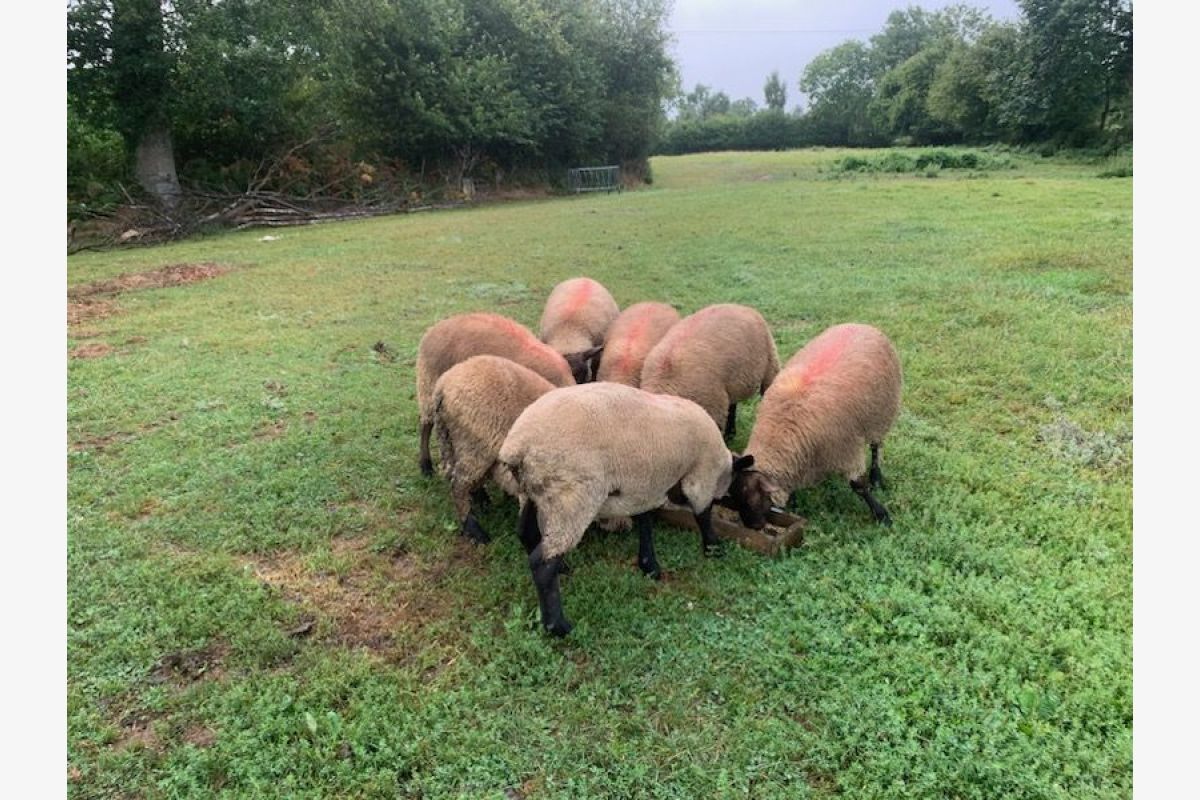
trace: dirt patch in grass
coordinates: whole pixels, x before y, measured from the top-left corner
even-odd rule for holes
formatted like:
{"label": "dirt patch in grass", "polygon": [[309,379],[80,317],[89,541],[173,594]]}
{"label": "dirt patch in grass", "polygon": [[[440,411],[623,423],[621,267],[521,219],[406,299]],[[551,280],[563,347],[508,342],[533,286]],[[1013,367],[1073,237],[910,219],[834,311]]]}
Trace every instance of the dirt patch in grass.
{"label": "dirt patch in grass", "polygon": [[381,340],[373,344],[371,349],[378,355],[380,360],[385,361],[390,363],[396,361],[396,356],[386,343]]}
{"label": "dirt patch in grass", "polygon": [[165,419],[143,424],[138,427],[137,431],[120,431],[108,434],[90,435],[85,435],[71,443],[72,450],[77,451],[91,450],[102,451],[114,445],[135,440],[140,436],[154,432],[173,422],[177,422],[181,417],[176,413],[172,413]]}
{"label": "dirt patch in grass", "polygon": [[86,359],[99,358],[108,355],[113,352],[113,348],[109,344],[102,342],[94,342],[76,347],[69,351],[69,357],[73,359]]}
{"label": "dirt patch in grass", "polygon": [[[67,305],[67,320],[68,326],[74,326],[87,322],[107,318],[121,311],[112,301],[90,298],[85,298],[77,301],[69,299]],[[71,332],[77,338],[84,338],[85,331]],[[87,335],[94,336],[98,334],[93,331],[87,331]]]}
{"label": "dirt patch in grass", "polygon": [[162,716],[160,713],[141,710],[128,714],[119,721],[120,735],[110,744],[111,748],[120,751],[135,747],[158,752],[163,749],[163,743],[155,731],[153,725],[156,720]]}
{"label": "dirt patch in grass", "polygon": [[169,683],[180,686],[202,680],[219,680],[224,674],[224,660],[228,653],[228,646],[220,641],[204,648],[170,652],[161,657],[150,674],[149,681],[153,684]]}
{"label": "dirt patch in grass", "polygon": [[[122,311],[112,300],[99,298],[103,295],[114,295],[130,291],[179,286],[213,278],[230,271],[229,267],[213,263],[202,263],[173,265],[150,271],[125,274],[110,280],[87,284],[69,289],[67,293],[67,322],[69,327],[106,318]],[[85,338],[97,336],[97,331],[72,331],[73,338]],[[73,350],[72,357],[90,358],[97,355],[76,355]],[[145,341],[141,336],[133,338]]]}
{"label": "dirt patch in grass", "polygon": [[[259,580],[281,593],[285,599],[330,622],[311,634],[317,639],[383,654],[391,650],[397,633],[416,630],[447,613],[447,600],[438,590],[439,581],[448,568],[448,564],[428,565],[409,552],[373,552],[366,537],[333,540],[330,562],[335,566],[328,569],[310,569],[306,556],[290,552],[257,557],[246,562]],[[302,635],[310,636],[310,626],[301,624]]]}
{"label": "dirt patch in grass", "polygon": [[214,278],[229,271],[229,267],[209,262],[172,265],[158,269],[136,273],[128,273],[109,280],[83,285],[68,290],[68,300],[78,300],[99,295],[109,295],[138,290],[164,288],[193,283]]}
{"label": "dirt patch in grass", "polygon": [[275,420],[277,421],[265,423],[256,428],[253,435],[256,441],[266,441],[276,439],[285,434],[288,426],[286,421],[282,420]]}
{"label": "dirt patch in grass", "polygon": [[206,726],[198,724],[195,724],[188,727],[182,734],[182,741],[201,749],[211,747],[215,742],[217,737],[216,732]]}

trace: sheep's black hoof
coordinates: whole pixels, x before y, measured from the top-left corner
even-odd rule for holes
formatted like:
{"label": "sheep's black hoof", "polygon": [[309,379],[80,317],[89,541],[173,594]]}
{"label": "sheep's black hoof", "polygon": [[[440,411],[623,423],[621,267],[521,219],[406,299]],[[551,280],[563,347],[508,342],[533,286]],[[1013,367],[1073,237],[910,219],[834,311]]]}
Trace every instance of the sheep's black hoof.
{"label": "sheep's black hoof", "polygon": [[569,634],[573,628],[572,624],[563,616],[551,622],[544,624],[545,630],[550,634],[556,637],[561,638]]}
{"label": "sheep's black hoof", "polygon": [[491,541],[491,537],[482,527],[472,514],[468,514],[462,523],[461,530],[461,535],[470,540],[478,544],[486,544]]}
{"label": "sheep's black hoof", "polygon": [[876,514],[876,522],[885,527],[891,528],[893,524],[891,517],[885,510],[882,514]]}
{"label": "sheep's black hoof", "polygon": [[639,560],[639,568],[645,576],[657,581],[662,578],[660,567],[656,561],[643,561]]}
{"label": "sheep's black hoof", "polygon": [[433,475],[433,463],[431,458],[422,458],[419,463],[421,475],[428,477]]}

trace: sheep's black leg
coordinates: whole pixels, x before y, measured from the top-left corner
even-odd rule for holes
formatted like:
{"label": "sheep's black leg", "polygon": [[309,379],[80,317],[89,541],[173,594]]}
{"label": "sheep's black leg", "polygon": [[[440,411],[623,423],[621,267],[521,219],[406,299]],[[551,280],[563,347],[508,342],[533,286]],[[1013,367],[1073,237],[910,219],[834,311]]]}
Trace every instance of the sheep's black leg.
{"label": "sheep's black leg", "polygon": [[541,533],[537,516],[537,508],[534,502],[531,500],[526,502],[520,513],[518,533],[527,554],[531,554],[541,542]]}
{"label": "sheep's black leg", "polygon": [[736,415],[737,405],[734,403],[729,405],[728,410],[727,418],[724,430],[724,438],[728,440],[732,439],[736,434]]}
{"label": "sheep's black leg", "polygon": [[884,490],[887,488],[879,465],[879,455],[880,445],[877,443],[870,443],[871,460],[869,474],[870,485],[879,489]]}
{"label": "sheep's black leg", "polygon": [[431,476],[433,473],[433,464],[430,449],[430,438],[433,426],[432,422],[420,424],[420,454],[419,465],[421,473],[426,476]]}
{"label": "sheep's black leg", "polygon": [[879,523],[890,527],[892,523],[890,516],[885,508],[871,495],[869,486],[867,481],[859,480],[850,480],[850,486],[866,503],[874,516],[875,520]]}
{"label": "sheep's black leg", "polygon": [[551,634],[560,637],[566,636],[573,627],[565,616],[562,607],[558,578],[562,563],[562,556],[543,559],[543,546],[540,542],[529,555],[529,562],[535,587],[537,591],[543,627]]}
{"label": "sheep's black leg", "polygon": [[480,486],[471,492],[470,497],[473,507],[481,510],[487,510],[491,504],[491,500],[486,488]]}
{"label": "sheep's black leg", "polygon": [[798,502],[798,495],[796,490],[794,490],[789,493],[787,500],[787,508],[795,508]]}
{"label": "sheep's black leg", "polygon": [[712,503],[703,512],[694,515],[700,532],[702,548],[705,555],[711,557],[722,555],[721,541],[714,532],[712,524]]}
{"label": "sheep's black leg", "polygon": [[654,512],[646,512],[634,516],[634,521],[637,527],[639,535],[639,547],[638,564],[643,574],[656,580],[661,579],[661,572],[654,549],[652,516]]}

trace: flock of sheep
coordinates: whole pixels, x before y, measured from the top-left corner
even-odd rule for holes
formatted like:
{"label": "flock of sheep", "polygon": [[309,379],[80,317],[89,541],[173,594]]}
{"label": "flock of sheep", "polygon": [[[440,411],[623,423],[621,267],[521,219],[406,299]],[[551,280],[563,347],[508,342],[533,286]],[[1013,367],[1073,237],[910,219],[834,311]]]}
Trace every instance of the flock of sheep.
{"label": "flock of sheep", "polygon": [[[463,535],[482,543],[490,539],[471,510],[488,499],[483,486],[489,478],[521,502],[518,532],[527,552],[545,629],[561,637],[572,629],[562,610],[558,577],[566,568],[563,557],[578,544],[590,522],[631,519],[639,534],[638,565],[647,576],[660,577],[653,541],[652,514],[669,501],[692,509],[706,554],[715,553],[718,543],[712,524],[713,502],[736,509],[746,527],[763,529],[771,505],[783,505],[790,491],[815,484],[828,475],[843,475],[880,523],[890,524],[889,514],[870,491],[884,483],[879,464],[879,446],[898,415],[902,380],[897,352],[884,334],[869,325],[843,324],[826,329],[781,367],[772,333],[756,309],[736,304],[710,305],[685,318],[663,303],[641,302],[621,312],[610,293],[597,281],[582,277],[560,282],[547,300],[538,337],[514,320],[486,312],[451,317],[430,327],[420,341],[417,363],[421,471],[432,475],[430,436],[436,429],[443,472],[448,477]],[[736,405],[756,392],[763,396],[744,455],[732,454],[724,441],[735,433]]]}

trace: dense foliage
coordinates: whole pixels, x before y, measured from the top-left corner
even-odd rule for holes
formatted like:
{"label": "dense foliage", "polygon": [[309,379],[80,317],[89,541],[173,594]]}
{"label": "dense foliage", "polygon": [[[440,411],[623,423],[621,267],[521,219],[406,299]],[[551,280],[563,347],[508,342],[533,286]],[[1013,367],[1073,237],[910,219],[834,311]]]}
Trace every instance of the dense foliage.
{"label": "dense foliage", "polygon": [[[174,0],[77,0],[68,8],[69,193],[80,198],[96,192],[95,183],[111,182],[112,141],[122,142],[121,158],[127,165],[150,124],[169,125],[180,177],[195,183],[242,185],[259,164],[308,141],[320,144],[298,152],[288,165],[293,174],[363,159],[427,176],[497,175],[522,169],[646,159],[673,76],[666,50],[665,0],[322,0],[301,4],[270,0]],[[85,157],[103,144],[105,159]]]}
{"label": "dense foliage", "polygon": [[[915,6],[891,13],[883,30],[866,42],[851,40],[818,54],[804,69],[797,86],[807,97],[807,111],[795,110],[783,119],[782,88],[773,74],[764,90],[769,110],[749,115],[731,113],[737,103],[703,85],[677,99],[677,116],[665,129],[658,152],[675,154],[717,149],[779,149],[812,145],[878,146],[888,144],[1004,143],[1017,144],[1049,142],[1057,145],[1117,148],[1132,142],[1132,4],[1127,0],[1021,0],[1022,19],[1015,23],[998,23],[979,10],[958,4],[932,13]],[[772,113],[770,123],[756,119]]]}

